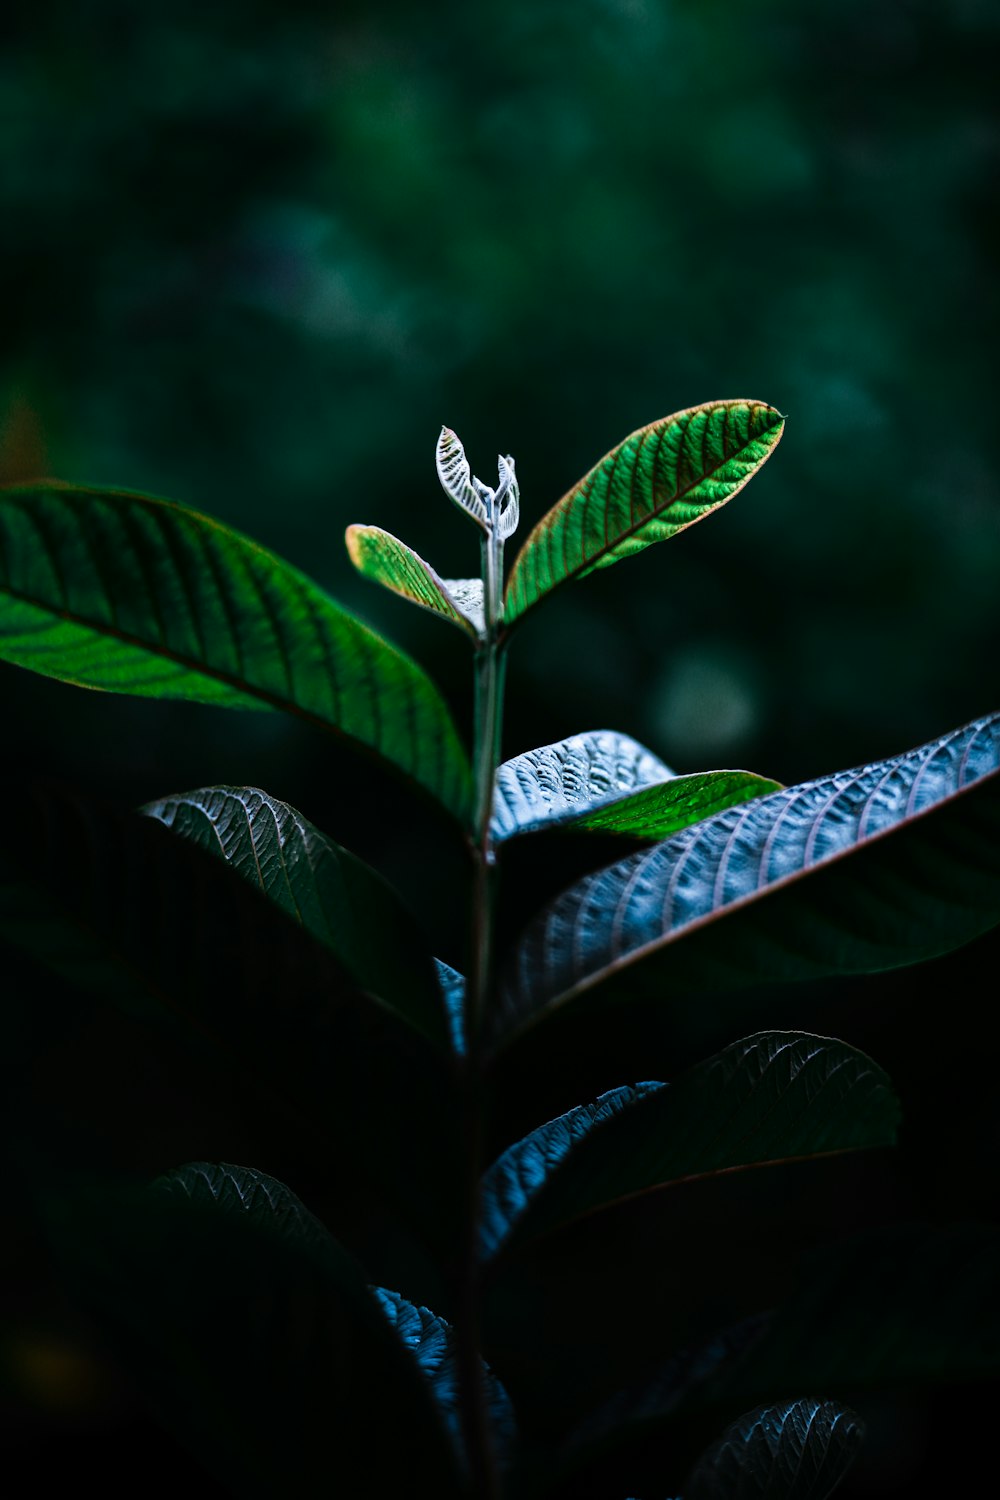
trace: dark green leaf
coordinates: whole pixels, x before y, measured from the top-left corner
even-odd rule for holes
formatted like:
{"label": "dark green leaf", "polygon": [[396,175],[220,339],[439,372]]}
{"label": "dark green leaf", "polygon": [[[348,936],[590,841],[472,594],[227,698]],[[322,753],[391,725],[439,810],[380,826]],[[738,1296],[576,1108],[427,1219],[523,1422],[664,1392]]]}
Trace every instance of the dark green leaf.
{"label": "dark green leaf", "polygon": [[235,1494],[266,1500],[278,1495],[348,1492],[365,1475],[365,1493],[395,1499],[417,1471],[437,1495],[459,1494],[458,1472],[426,1382],[355,1264],[281,1183],[245,1168],[195,1163],[135,1194],[110,1194],[64,1205],[55,1218],[58,1248],[82,1296],[120,1363],[123,1375],[152,1405],[160,1418]]}
{"label": "dark green leaf", "polygon": [[941,1384],[1000,1376],[1000,1230],[967,1224],[947,1229],[901,1226],[867,1232],[806,1256],[790,1292],[770,1318],[767,1330],[736,1366],[727,1366],[695,1400],[735,1402],[769,1400],[790,1387],[821,1389],[842,1394],[861,1389]]}
{"label": "dark green leaf", "polygon": [[112,998],[204,1048],[238,1080],[245,1080],[308,1140],[322,1141],[332,1178],[380,1205],[394,1202],[402,1224],[420,1223],[422,1233],[448,1235],[439,1203],[416,1168],[430,1156],[439,1162],[441,1184],[457,1166],[457,1109],[443,1005],[434,1007],[434,1045],[363,991],[327,947],[216,858],[171,833],[156,819],[105,809],[67,797],[24,793],[9,801],[0,830],[0,936],[89,991]]}
{"label": "dark green leaf", "polygon": [[864,1432],[856,1414],[835,1402],[804,1399],[754,1410],[736,1420],[697,1463],[684,1490],[685,1500],[825,1500],[836,1488],[855,1459]]}
{"label": "dark green leaf", "polygon": [[81,686],[158,698],[181,698],[242,708],[284,709],[353,740],[409,775],[462,819],[471,801],[471,777],[465,753],[440,693],[417,665],[341,608],[303,574],[244,536],[186,507],[145,496],[48,483],[0,491],[0,656],[23,667]]}
{"label": "dark green leaf", "polygon": [[546,1124],[508,1149],[484,1175],[481,1202],[480,1252],[485,1261],[612,1202],[681,1181],[763,1163],[893,1144],[900,1111],[887,1076],[866,1056],[838,1040],[785,1032],[761,1034],[739,1041],[671,1084],[647,1083],[617,1089]]}
{"label": "dark green leaf", "polygon": [[624,558],[693,524],[737,494],[767,459],[781,436],[784,420],[774,408],[750,400],[714,401],[676,413],[636,431],[603,458],[532,530],[515,560],[506,590],[503,618],[512,623],[557,586]]}
{"label": "dark green leaf", "polygon": [[[526,1028],[589,989],[615,977],[624,988],[644,979],[670,995],[763,982],[884,969],[936,956],[972,939],[1000,922],[1000,714],[993,714],[897,757],[783,790],[713,816],[660,844],[587,877],[558,898],[528,929],[512,956],[493,1026],[498,1039]],[[617,986],[607,985],[604,1002]]]}
{"label": "dark green leaf", "polygon": [[642,746],[628,736],[612,731],[594,731],[530,751],[502,764],[497,773],[492,830],[494,841],[551,827],[606,832],[659,841],[682,828],[729,807],[780,789],[779,784],[745,771],[721,770],[678,776]]}
{"label": "dark green leaf", "polygon": [[330,948],[359,985],[430,1035],[438,1037],[441,1031],[441,1000],[433,964],[413,920],[391,887],[371,868],[326,837],[293,808],[257,789],[221,786],[205,788],[150,803],[142,811],[164,823],[169,829],[221,858]]}
{"label": "dark green leaf", "polygon": [[351,560],[362,575],[458,626],[475,640],[483,630],[482,580],[460,580],[458,586],[462,595],[452,594],[452,585],[444,580],[407,545],[378,527],[354,524],[347,528],[346,541]]}

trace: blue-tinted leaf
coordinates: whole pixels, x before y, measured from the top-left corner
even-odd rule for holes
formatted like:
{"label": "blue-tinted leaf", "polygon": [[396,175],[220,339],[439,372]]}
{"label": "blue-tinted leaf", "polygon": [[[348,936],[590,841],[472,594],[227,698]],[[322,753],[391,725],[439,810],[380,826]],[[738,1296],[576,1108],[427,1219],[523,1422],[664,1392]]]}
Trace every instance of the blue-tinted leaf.
{"label": "blue-tinted leaf", "polygon": [[939,955],[983,933],[1000,921],[1000,714],[993,714],[900,756],[774,793],[700,822],[662,843],[585,878],[543,911],[518,943],[506,972],[501,1001],[491,1017],[497,1042],[512,1037],[598,985],[608,985],[603,1000],[645,984],[673,997],[705,989],[889,968]]}
{"label": "blue-tinted leaf", "polygon": [[[442,1319],[425,1308],[414,1305],[399,1294],[382,1288],[372,1288],[374,1294],[398,1337],[411,1352],[431,1390],[444,1423],[458,1449],[463,1447],[460,1406],[458,1354],[454,1330]],[[482,1376],[492,1427],[495,1453],[502,1462],[509,1456],[515,1436],[514,1414],[507,1393],[493,1374],[483,1365]]]}
{"label": "blue-tinted leaf", "polygon": [[153,1406],[160,1419],[235,1494],[261,1500],[280,1495],[347,1492],[365,1474],[365,1494],[393,1500],[419,1471],[433,1493],[456,1498],[462,1493],[457,1464],[419,1368],[372,1296],[358,1267],[280,1182],[244,1168],[194,1162],[136,1194],[112,1194],[64,1203],[53,1219],[59,1253],[128,1380]]}
{"label": "blue-tinted leaf", "polygon": [[508,1149],[484,1175],[481,1202],[480,1252],[484,1260],[615,1201],[680,1181],[745,1166],[889,1144],[894,1140],[900,1111],[887,1076],[865,1055],[839,1041],[794,1033],[763,1033],[734,1044],[671,1084],[647,1083],[615,1089],[543,1126]]}
{"label": "blue-tinted leaf", "polygon": [[492,836],[497,843],[511,836],[565,823],[639,788],[664,781],[675,775],[664,763],[629,736],[607,729],[577,735],[562,741],[530,750],[502,764],[497,772],[492,823]]}
{"label": "blue-tinted leaf", "polygon": [[452,1049],[458,1058],[465,1055],[465,1010],[466,982],[464,976],[442,961],[435,959],[435,964],[440,992],[447,1016]]}
{"label": "blue-tinted leaf", "polygon": [[735,1421],[697,1463],[684,1490],[685,1500],[825,1500],[836,1488],[855,1459],[864,1430],[856,1414],[835,1402],[802,1399],[754,1410]]}

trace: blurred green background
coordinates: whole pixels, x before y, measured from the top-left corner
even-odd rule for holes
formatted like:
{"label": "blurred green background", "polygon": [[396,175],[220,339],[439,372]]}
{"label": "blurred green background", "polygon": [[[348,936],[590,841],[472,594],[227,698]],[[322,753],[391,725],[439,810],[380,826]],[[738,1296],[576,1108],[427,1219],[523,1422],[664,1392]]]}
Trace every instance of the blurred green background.
{"label": "blurred green background", "polygon": [[[0,341],[1,463],[6,480],[39,473],[166,494],[221,516],[295,561],[438,672],[466,720],[470,705],[463,645],[435,622],[354,578],[341,543],[348,521],[375,522],[403,536],[447,576],[475,570],[477,541],[437,490],[432,449],[442,421],[458,429],[478,473],[490,477],[498,448],[516,455],[522,488],[523,531],[628,430],[710,397],[752,396],[779,406],[790,418],[777,459],[731,508],[675,542],[566,592],[525,628],[514,657],[507,753],[605,723],[634,733],[680,769],[739,763],[787,781],[894,752],[996,706],[1000,537],[994,413],[1000,7],[985,0],[563,0],[406,4],[55,2],[7,10],[0,67],[0,267],[6,294]],[[114,784],[149,795],[173,788],[175,771],[234,780],[251,745],[260,749],[278,795],[309,789],[316,752],[296,726],[106,701],[82,709],[74,751]],[[32,692],[7,672],[18,740],[67,712],[64,690]]]}
{"label": "blurred green background", "polygon": [[[734,764],[791,782],[898,751],[998,707],[1000,528],[996,419],[1000,6],[993,0],[443,0],[427,3],[52,0],[6,7],[0,27],[0,479],[45,475],[164,494],[220,516],[295,562],[433,670],[465,726],[472,708],[467,646],[459,635],[354,576],[341,542],[349,521],[374,522],[403,537],[448,577],[475,571],[478,540],[437,488],[432,451],[443,421],[459,431],[477,473],[490,480],[498,448],[516,456],[526,529],[628,431],[680,407],[723,396],[762,398],[789,415],[777,456],[731,507],[673,542],[563,592],[526,624],[513,652],[505,753],[605,725],[634,734],[681,771]],[[89,695],[4,667],[4,770],[71,778],[127,804],[212,781],[260,784],[403,882],[443,957],[460,958],[459,853],[444,833],[440,861],[424,854],[437,823],[404,791],[291,720]]]}

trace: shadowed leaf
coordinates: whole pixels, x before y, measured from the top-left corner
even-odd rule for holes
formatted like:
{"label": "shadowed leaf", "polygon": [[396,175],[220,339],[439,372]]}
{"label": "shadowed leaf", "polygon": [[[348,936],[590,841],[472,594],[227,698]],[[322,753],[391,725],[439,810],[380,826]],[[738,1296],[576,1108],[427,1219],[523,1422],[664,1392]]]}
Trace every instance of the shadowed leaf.
{"label": "shadowed leaf", "polygon": [[[985,932],[1000,920],[1000,715],[991,715],[899,756],[779,791],[698,823],[660,844],[587,877],[564,893],[530,925],[511,956],[494,1025],[498,1039],[530,1026],[595,986],[614,979],[634,994],[643,981],[672,996],[762,982],[885,969],[939,955]],[[605,1003],[618,987],[608,983],[602,993]]]}
{"label": "shadowed leaf", "polygon": [[168,1428],[238,1495],[267,1500],[278,1494],[337,1493],[365,1474],[365,1493],[395,1500],[415,1468],[444,1497],[461,1493],[458,1473],[443,1424],[434,1419],[433,1396],[411,1352],[366,1284],[358,1266],[283,1185],[257,1171],[225,1165],[195,1163],[177,1170],[140,1192],[108,1194],[63,1204],[54,1214],[58,1248],[81,1295],[131,1381]]}
{"label": "shadowed leaf", "polygon": [[706,403],[671,415],[633,433],[607,455],[545,515],[528,536],[513,565],[505,593],[504,619],[511,624],[558,585],[620,560],[695,523],[734,496],[766,461],[781,436],[784,420],[774,408],[753,401],[729,400]]}
{"label": "shadowed leaf", "polygon": [[802,1399],[753,1410],[735,1421],[697,1463],[684,1490],[685,1500],[824,1500],[833,1493],[855,1459],[864,1431],[856,1414],[835,1402]]}
{"label": "shadowed leaf", "polygon": [[485,1174],[482,1186],[480,1254],[486,1260],[615,1201],[681,1181],[742,1167],[894,1143],[900,1108],[887,1077],[866,1055],[840,1042],[816,1036],[779,1032],[759,1034],[734,1044],[671,1084],[647,1083],[617,1089],[546,1124],[507,1150]]}
{"label": "shadowed leaf", "polygon": [[219,860],[168,831],[157,819],[118,812],[61,795],[37,793],[12,801],[0,828],[0,936],[83,988],[153,1020],[210,1055],[305,1135],[324,1144],[332,1180],[350,1182],[361,1198],[396,1204],[401,1224],[419,1223],[426,1234],[447,1233],[414,1164],[433,1155],[445,1183],[460,1150],[453,1140],[457,1110],[444,1009],[438,1003],[421,1023],[433,1022],[434,1043],[367,995],[327,947]]}
{"label": "shadowed leaf", "polygon": [[415,923],[391,887],[371,868],[324,836],[295,809],[257,789],[221,786],[204,788],[158,800],[141,809],[180,836],[218,856],[333,951],[357,984],[436,1039],[441,1035],[441,1002],[434,968]]}
{"label": "shadowed leaf", "polygon": [[[378,527],[354,524],[347,528],[346,541],[351,560],[362,575],[399,595],[453,623],[476,641],[483,627],[482,585],[481,580],[459,580],[460,593],[452,594],[452,585],[443,579],[408,546]],[[478,583],[478,610],[475,604]]]}
{"label": "shadowed leaf", "polygon": [[[397,1293],[381,1288],[373,1288],[374,1293],[400,1339],[412,1353],[432,1391],[446,1428],[460,1452],[463,1447],[461,1421],[457,1342],[453,1328],[435,1314],[408,1301]],[[515,1434],[514,1414],[504,1387],[484,1365],[482,1375],[497,1455],[503,1459],[509,1453]]]}
{"label": "shadowed leaf", "polygon": [[962,1225],[953,1227],[899,1226],[867,1232],[805,1256],[787,1296],[772,1314],[766,1331],[737,1365],[725,1368],[695,1400],[727,1403],[766,1400],[791,1387],[821,1389],[836,1393],[994,1378],[1000,1375],[1000,1231],[991,1226]]}
{"label": "shadowed leaf", "polygon": [[283,709],[349,738],[411,777],[461,819],[472,797],[468,759],[440,694],[421,668],[340,607],[299,571],[237,532],[182,506],[146,496],[47,483],[0,491],[0,657],[45,675],[86,687],[157,698],[181,698],[233,707]]}
{"label": "shadowed leaf", "polygon": [[463,975],[439,959],[434,959],[438,984],[448,1020],[452,1048],[456,1056],[461,1057],[465,1055],[465,1013],[466,981]]}

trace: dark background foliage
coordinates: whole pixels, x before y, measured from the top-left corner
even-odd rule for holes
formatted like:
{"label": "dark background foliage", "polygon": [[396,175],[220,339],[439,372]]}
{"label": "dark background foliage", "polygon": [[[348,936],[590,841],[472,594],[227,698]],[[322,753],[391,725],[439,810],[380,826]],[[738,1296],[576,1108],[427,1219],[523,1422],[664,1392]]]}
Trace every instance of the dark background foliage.
{"label": "dark background foliage", "polygon": [[[986,0],[519,0],[402,4],[55,0],[8,7],[0,24],[0,478],[57,477],[163,493],[220,516],[294,561],[433,669],[465,725],[471,712],[466,647],[457,635],[354,577],[341,542],[348,521],[376,522],[408,540],[447,577],[475,571],[477,543],[437,490],[431,450],[442,421],[460,432],[477,472],[489,478],[497,447],[517,456],[525,528],[633,427],[685,405],[725,395],[763,398],[789,415],[777,458],[723,516],[563,594],[525,627],[513,654],[505,753],[606,724],[634,734],[681,771],[738,764],[790,782],[894,753],[996,707],[1000,530],[994,424],[1000,7]],[[2,667],[7,776],[41,771],[130,804],[211,781],[262,785],[401,882],[442,957],[462,961],[460,850],[410,795],[290,720],[87,695]],[[817,1238],[851,1219],[989,1217],[996,1202],[987,1045],[971,1045],[978,974],[995,964],[995,943],[923,971],[762,1000],[753,1019],[824,1029],[870,1049],[897,1079],[909,1124],[897,1162],[795,1210],[786,1188],[752,1184],[778,1238],[811,1213]],[[79,1452],[113,1472],[130,1408],[121,1391],[105,1399],[55,1364],[43,1379],[24,1374],[17,1315],[8,1342],[6,1427],[17,1454]],[[938,1442],[925,1405],[903,1395],[880,1408],[855,1494],[903,1493]],[[563,854],[546,875],[527,851],[507,878],[507,926],[572,873]],[[716,1048],[744,1029],[751,1011],[683,1018],[678,1058]],[[944,1423],[959,1398],[939,1396]]]}

